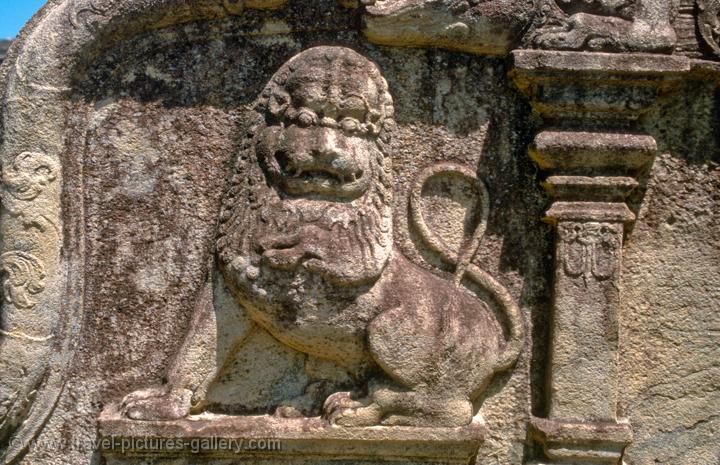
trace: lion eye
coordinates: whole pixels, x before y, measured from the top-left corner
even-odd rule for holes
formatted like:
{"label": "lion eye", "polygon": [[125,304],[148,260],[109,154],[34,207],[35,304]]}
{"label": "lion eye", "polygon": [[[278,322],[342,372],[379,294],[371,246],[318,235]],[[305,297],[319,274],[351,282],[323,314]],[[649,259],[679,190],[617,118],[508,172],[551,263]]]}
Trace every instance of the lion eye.
{"label": "lion eye", "polygon": [[356,132],[360,130],[361,126],[359,121],[353,118],[346,117],[341,120],[340,125],[343,130],[349,132]]}
{"label": "lion eye", "polygon": [[312,112],[308,110],[301,110],[297,117],[297,121],[300,126],[304,127],[308,127],[313,125],[317,123],[317,116]]}

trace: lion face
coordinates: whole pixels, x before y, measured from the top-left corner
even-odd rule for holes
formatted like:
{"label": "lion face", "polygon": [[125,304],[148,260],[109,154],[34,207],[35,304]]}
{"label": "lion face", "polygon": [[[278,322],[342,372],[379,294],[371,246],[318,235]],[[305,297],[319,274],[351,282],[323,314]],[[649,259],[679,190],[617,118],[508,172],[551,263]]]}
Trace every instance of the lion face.
{"label": "lion face", "polygon": [[257,151],[258,157],[271,181],[285,194],[292,197],[321,198],[339,201],[354,200],[366,194],[374,180],[372,169],[378,154],[378,137],[391,125],[392,102],[387,91],[387,86],[373,63],[348,49],[323,47],[302,53],[302,60],[294,59],[280,71],[265,90],[267,126],[258,138]]}

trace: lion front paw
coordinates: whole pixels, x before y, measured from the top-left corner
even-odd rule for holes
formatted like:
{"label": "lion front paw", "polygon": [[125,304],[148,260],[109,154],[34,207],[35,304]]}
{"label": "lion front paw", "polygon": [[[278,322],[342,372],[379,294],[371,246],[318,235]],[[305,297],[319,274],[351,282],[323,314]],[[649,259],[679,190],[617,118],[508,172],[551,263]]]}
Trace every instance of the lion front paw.
{"label": "lion front paw", "polygon": [[192,392],[187,389],[175,388],[169,388],[165,386],[161,386],[138,390],[129,394],[123,399],[121,410],[122,415],[134,420],[173,420],[186,417],[189,413],[191,405]]}

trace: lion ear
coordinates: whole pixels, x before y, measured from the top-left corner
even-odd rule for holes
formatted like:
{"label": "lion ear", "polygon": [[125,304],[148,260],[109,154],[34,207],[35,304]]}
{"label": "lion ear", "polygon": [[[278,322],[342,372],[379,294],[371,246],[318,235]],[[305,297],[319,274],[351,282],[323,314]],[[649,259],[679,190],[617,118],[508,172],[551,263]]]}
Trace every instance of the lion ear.
{"label": "lion ear", "polygon": [[275,126],[266,126],[257,133],[255,149],[258,160],[262,166],[266,169],[268,174],[272,177],[281,176],[281,169],[276,158],[273,156],[281,140],[281,131],[279,127]]}
{"label": "lion ear", "polygon": [[281,119],[288,108],[290,103],[290,96],[284,89],[280,88],[276,88],[269,97],[268,102],[268,110],[275,118]]}

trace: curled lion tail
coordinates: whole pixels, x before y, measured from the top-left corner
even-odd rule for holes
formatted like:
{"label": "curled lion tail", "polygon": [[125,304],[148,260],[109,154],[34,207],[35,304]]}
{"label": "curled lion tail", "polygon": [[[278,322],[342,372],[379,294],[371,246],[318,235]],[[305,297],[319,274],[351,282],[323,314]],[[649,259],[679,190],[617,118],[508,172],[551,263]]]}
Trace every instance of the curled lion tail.
{"label": "curled lion tail", "polygon": [[524,345],[525,334],[525,330],[523,318],[519,308],[506,288],[497,281],[489,274],[477,266],[470,264],[466,270],[466,276],[491,295],[499,306],[506,319],[506,323],[508,335],[506,345],[502,353],[498,357],[498,362],[495,369],[497,371],[505,370],[513,365],[517,359]]}

